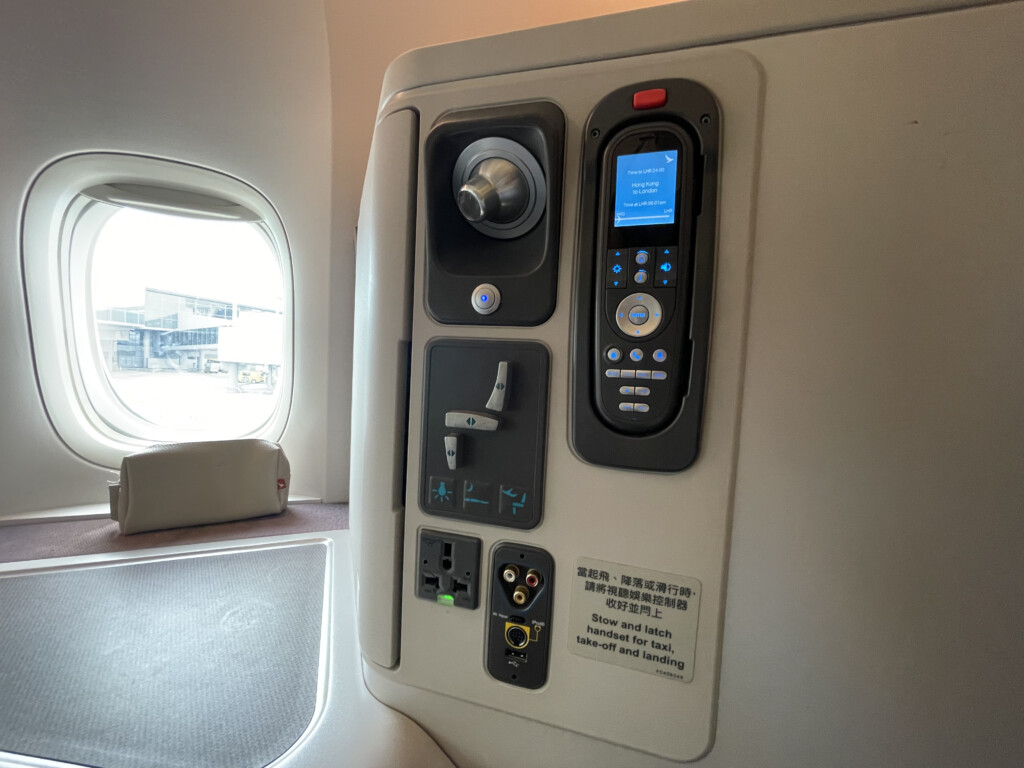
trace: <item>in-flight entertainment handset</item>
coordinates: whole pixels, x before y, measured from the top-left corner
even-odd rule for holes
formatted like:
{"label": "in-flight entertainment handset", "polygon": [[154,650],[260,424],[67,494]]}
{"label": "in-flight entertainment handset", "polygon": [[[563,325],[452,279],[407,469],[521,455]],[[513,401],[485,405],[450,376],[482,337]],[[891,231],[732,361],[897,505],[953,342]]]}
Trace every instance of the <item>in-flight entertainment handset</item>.
{"label": "in-flight entertainment handset", "polygon": [[575,297],[572,381],[572,444],[579,457],[596,464],[649,471],[674,472],[691,466],[699,454],[708,361],[714,275],[718,169],[721,116],[715,97],[701,84],[683,78],[642,83],[617,89],[597,103],[587,123],[583,148]]}
{"label": "in-flight entertainment handset", "polygon": [[690,286],[689,250],[693,185],[692,141],[680,128],[670,123],[656,122],[625,129],[610,142],[602,159],[599,237],[597,249],[604,286],[598,286],[595,316],[595,398],[602,416],[617,429],[629,433],[654,432],[677,416],[685,388],[691,350],[687,332]]}

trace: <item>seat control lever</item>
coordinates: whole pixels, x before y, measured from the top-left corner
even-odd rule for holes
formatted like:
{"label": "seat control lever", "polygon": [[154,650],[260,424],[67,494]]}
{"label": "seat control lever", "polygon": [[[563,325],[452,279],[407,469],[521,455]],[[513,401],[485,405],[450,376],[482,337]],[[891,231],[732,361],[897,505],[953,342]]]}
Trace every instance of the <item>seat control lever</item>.
{"label": "seat control lever", "polygon": [[450,433],[444,437],[445,453],[449,470],[455,470],[459,468],[461,457],[461,447],[458,433]]}
{"label": "seat control lever", "polygon": [[498,363],[496,379],[490,396],[485,407],[489,410],[500,412],[504,410],[508,389],[508,372],[509,364],[506,360]]}
{"label": "seat control lever", "polygon": [[500,425],[500,421],[497,417],[482,413],[469,411],[448,411],[445,415],[445,427],[483,431],[497,431]]}

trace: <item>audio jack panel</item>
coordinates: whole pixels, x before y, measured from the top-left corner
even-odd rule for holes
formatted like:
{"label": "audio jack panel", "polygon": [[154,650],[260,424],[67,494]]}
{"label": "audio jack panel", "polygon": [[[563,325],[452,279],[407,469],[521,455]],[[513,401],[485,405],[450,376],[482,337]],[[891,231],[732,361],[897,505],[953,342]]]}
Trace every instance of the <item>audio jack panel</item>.
{"label": "audio jack panel", "polygon": [[495,679],[509,684],[532,689],[540,688],[546,683],[551,639],[550,631],[552,584],[554,568],[552,557],[543,550],[525,545],[503,544],[496,547],[491,558],[492,567],[487,639],[488,643],[486,658],[488,671]]}

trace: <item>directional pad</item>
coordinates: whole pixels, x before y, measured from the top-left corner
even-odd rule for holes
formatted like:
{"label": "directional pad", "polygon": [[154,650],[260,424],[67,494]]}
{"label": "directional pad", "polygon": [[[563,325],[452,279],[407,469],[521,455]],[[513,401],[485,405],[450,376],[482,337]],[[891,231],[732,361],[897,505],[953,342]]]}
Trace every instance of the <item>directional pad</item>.
{"label": "directional pad", "polygon": [[641,338],[649,335],[655,332],[663,321],[663,311],[660,302],[651,295],[646,293],[632,293],[622,300],[615,311],[615,320],[618,328],[626,337]]}

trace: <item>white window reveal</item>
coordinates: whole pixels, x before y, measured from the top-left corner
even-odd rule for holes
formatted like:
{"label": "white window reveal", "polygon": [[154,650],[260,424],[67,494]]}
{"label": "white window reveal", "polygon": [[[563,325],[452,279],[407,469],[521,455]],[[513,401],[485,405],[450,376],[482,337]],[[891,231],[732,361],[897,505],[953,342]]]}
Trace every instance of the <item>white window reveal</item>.
{"label": "white window reveal", "polygon": [[57,162],[41,174],[28,198],[23,256],[40,390],[57,431],[76,452],[96,462],[115,467],[124,453],[154,442],[258,436],[279,439],[286,420],[291,390],[292,291],[290,261],[282,226],[270,204],[252,188],[224,175],[184,165],[122,155],[83,155]]}

